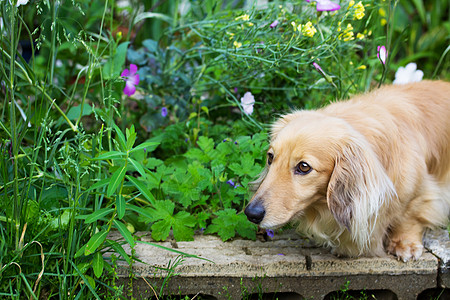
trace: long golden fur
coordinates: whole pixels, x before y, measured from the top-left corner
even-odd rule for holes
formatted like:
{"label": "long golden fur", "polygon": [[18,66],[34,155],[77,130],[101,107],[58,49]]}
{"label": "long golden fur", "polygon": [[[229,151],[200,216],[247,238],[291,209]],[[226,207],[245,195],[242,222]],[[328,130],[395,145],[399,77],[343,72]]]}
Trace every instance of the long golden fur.
{"label": "long golden fur", "polygon": [[272,127],[270,147],[268,151],[268,164],[260,179],[256,183],[257,189],[245,212],[249,219],[264,228],[276,229],[290,222],[297,223],[299,231],[323,245],[330,246],[337,255],[350,256],[383,256],[388,252],[405,261],[419,258],[423,252],[422,237],[426,227],[442,226],[447,224],[450,206],[450,83],[441,81],[424,81],[405,85],[386,86],[367,94],[355,97],[351,100],[333,103],[324,108],[313,111],[295,111],[280,118]]}

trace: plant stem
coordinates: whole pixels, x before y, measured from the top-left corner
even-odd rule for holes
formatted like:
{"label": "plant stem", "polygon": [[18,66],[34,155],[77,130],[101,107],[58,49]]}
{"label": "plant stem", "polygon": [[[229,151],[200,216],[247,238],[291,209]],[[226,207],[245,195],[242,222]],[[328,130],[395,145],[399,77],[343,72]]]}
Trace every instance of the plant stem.
{"label": "plant stem", "polygon": [[[13,171],[14,175],[13,180],[13,219],[15,223],[15,234],[10,236],[15,236],[15,249],[18,250],[19,246],[20,225],[19,196],[18,166],[18,136],[15,111],[16,109],[14,104],[15,98],[15,60],[10,58],[10,74],[9,79],[10,101],[10,114],[11,136],[13,167]],[[11,57],[15,58],[16,54],[16,22],[15,14],[17,10],[16,5],[16,1],[13,1],[10,12],[10,22],[11,26],[10,35],[10,49]]]}

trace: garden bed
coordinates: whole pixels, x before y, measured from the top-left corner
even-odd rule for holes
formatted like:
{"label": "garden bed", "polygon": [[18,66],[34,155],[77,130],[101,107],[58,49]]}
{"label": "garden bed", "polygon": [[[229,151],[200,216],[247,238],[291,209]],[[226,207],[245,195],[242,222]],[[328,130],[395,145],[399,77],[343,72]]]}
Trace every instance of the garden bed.
{"label": "garden bed", "polygon": [[[349,260],[339,259],[295,236],[279,235],[261,242],[256,225],[248,221],[243,211],[252,195],[252,184],[264,170],[270,127],[277,117],[294,109],[312,109],[402,80],[419,78],[450,80],[448,0],[424,1],[327,0],[323,1],[284,0],[256,1],[247,0],[47,1],[12,0],[0,2],[0,164],[0,298],[25,299],[124,299],[134,293],[140,297],[203,293],[204,298],[257,298],[261,295],[319,297],[336,290],[372,288],[401,297],[409,282],[415,286],[408,295],[449,283],[446,261],[438,250],[432,250],[442,261],[427,253],[419,261],[403,264],[390,258]],[[179,260],[173,250],[196,254]],[[146,241],[167,247],[172,251],[148,245]],[[165,273],[160,270],[170,262],[171,266]],[[109,239],[120,236],[122,243]]]}

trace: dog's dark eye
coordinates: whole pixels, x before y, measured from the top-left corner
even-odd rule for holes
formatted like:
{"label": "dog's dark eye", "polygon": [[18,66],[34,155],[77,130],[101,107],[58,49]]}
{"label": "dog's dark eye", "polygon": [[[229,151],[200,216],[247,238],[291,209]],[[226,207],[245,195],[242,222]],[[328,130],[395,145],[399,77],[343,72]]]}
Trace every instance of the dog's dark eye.
{"label": "dog's dark eye", "polygon": [[267,152],[267,164],[270,165],[271,165],[271,164],[273,160],[273,154],[269,152],[268,154]]}
{"label": "dog's dark eye", "polygon": [[295,171],[296,173],[301,175],[305,175],[312,171],[312,170],[311,166],[307,163],[302,161],[296,167]]}

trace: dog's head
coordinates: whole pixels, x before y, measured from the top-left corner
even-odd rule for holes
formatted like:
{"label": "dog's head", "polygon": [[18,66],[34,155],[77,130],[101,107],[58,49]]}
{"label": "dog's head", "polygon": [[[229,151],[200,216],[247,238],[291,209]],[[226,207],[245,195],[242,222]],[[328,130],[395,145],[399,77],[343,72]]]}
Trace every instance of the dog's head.
{"label": "dog's head", "polygon": [[370,231],[378,211],[385,200],[395,194],[392,183],[371,146],[364,137],[343,120],[325,115],[316,111],[300,111],[284,116],[272,126],[271,144],[267,154],[267,164],[262,176],[257,182],[259,186],[245,211],[248,219],[264,228],[278,228],[289,222],[300,218],[313,208],[330,210],[337,223],[352,232],[364,230]]}

